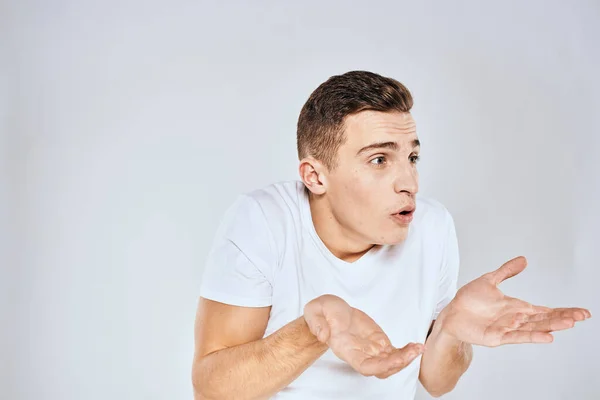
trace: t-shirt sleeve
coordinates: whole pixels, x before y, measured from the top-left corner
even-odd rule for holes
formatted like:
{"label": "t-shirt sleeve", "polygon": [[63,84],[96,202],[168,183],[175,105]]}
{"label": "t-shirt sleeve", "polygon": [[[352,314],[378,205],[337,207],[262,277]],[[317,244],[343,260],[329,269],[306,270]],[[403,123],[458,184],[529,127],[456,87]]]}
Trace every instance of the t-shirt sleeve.
{"label": "t-shirt sleeve", "polygon": [[445,308],[456,295],[459,269],[459,251],[457,238],[454,221],[450,213],[446,213],[446,229],[444,237],[445,243],[443,249],[443,253],[438,290],[437,304],[432,319],[436,319],[441,311]]}
{"label": "t-shirt sleeve", "polygon": [[274,247],[271,233],[268,226],[264,212],[256,200],[248,195],[241,195],[227,210],[221,223],[218,228],[206,261],[200,287],[200,297],[236,306],[257,307],[270,306],[272,297],[272,275],[276,258],[273,251]]}

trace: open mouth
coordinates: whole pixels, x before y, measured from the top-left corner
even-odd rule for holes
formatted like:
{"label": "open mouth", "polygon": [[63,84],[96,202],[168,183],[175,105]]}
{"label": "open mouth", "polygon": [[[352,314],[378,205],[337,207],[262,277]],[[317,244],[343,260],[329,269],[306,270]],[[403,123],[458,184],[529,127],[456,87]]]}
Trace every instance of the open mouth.
{"label": "open mouth", "polygon": [[400,223],[400,224],[405,225],[409,224],[413,219],[415,208],[411,208],[413,209],[404,210],[396,213],[392,215],[393,219]]}

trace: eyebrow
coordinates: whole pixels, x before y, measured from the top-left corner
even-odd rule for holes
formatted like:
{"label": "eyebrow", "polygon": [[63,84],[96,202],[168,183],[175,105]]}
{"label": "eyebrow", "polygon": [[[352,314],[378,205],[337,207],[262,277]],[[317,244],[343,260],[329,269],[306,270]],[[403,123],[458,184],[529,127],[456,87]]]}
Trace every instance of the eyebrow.
{"label": "eyebrow", "polygon": [[[390,149],[396,152],[399,148],[399,145],[395,142],[377,142],[379,143],[374,143],[364,147],[358,151],[357,156],[361,155],[361,154],[371,150],[378,149]],[[417,138],[412,141],[412,148],[420,147],[420,142]]]}

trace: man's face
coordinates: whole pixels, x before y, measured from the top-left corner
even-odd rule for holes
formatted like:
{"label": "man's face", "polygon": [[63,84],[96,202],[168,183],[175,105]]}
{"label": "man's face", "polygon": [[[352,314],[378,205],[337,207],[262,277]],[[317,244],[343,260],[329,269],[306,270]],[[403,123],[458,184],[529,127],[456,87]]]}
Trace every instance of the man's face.
{"label": "man's face", "polygon": [[336,167],[328,173],[326,196],[333,214],[337,221],[352,240],[363,241],[370,244],[396,244],[405,240],[412,214],[406,217],[398,215],[399,210],[408,207],[414,210],[415,196],[418,191],[418,174],[416,165],[420,149],[416,132],[416,125],[410,113],[363,111],[345,118],[345,142],[338,150]]}

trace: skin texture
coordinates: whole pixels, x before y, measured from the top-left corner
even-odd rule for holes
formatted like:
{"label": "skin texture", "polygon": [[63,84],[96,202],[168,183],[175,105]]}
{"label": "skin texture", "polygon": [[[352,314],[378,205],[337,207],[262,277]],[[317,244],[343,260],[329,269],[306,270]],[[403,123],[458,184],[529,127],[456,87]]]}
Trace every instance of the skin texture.
{"label": "skin texture", "polygon": [[328,349],[327,345],[318,341],[310,331],[304,318],[300,317],[263,339],[271,307],[238,307],[200,298],[195,325],[195,351],[192,369],[192,376],[194,399],[265,399],[272,396],[294,380]]}
{"label": "skin texture", "polygon": [[423,350],[423,345],[409,344],[400,349],[394,349],[387,336],[373,320],[360,310],[351,307],[337,296],[323,295],[306,304],[303,316],[291,322],[263,339],[271,307],[250,308],[233,306],[201,298],[198,307],[195,328],[195,352],[192,370],[192,379],[195,399],[258,399],[269,398],[292,382],[329,348],[340,358],[348,363],[360,374],[384,379],[399,371],[415,359]]}
{"label": "skin texture", "polygon": [[[346,118],[345,122],[346,142],[339,148],[336,167],[330,172],[322,162],[310,157],[301,160],[299,168],[300,176],[311,193],[310,202],[315,229],[328,248],[339,258],[349,262],[355,261],[375,245],[400,243],[407,237],[409,224],[402,225],[390,217],[402,207],[415,204],[415,195],[418,191],[418,173],[416,168],[420,147],[412,147],[417,138],[415,121],[409,113],[384,113],[372,111],[364,111]],[[376,143],[394,143],[397,148],[376,148],[357,154],[361,149]]]}
{"label": "skin texture", "polygon": [[533,305],[525,301],[504,295],[498,287],[501,282],[517,275],[525,269],[527,262],[525,257],[517,257],[508,261],[496,270],[483,275],[459,289],[456,296],[440,314],[433,326],[432,332],[426,342],[426,350],[422,358],[419,379],[429,393],[437,397],[450,391],[454,388],[460,377],[468,368],[472,359],[472,345],[480,345],[488,347],[496,347],[509,344],[534,343],[551,343],[553,339],[551,332],[572,328],[576,323],[591,317],[590,311],[582,308],[551,308]]}
{"label": "skin texture", "polygon": [[323,295],[308,303],[305,308],[304,315],[311,332],[317,337],[320,342],[327,344],[338,357],[347,363],[364,376],[375,376],[381,379],[386,378],[398,372],[412,362],[423,350],[423,345],[410,343],[402,348],[397,349],[392,346],[390,340],[380,327],[365,313],[349,305],[341,298],[331,295]]}
{"label": "skin texture", "polygon": [[[452,301],[433,323],[425,344],[409,343],[400,348],[395,348],[385,333],[369,316],[335,296],[327,295],[314,299],[306,305],[303,316],[263,339],[271,307],[255,308],[238,307],[200,299],[196,321],[196,347],[192,375],[195,399],[229,398],[234,399],[267,398],[288,385],[329,348],[362,375],[385,379],[410,364],[418,355],[422,354],[419,379],[428,392],[436,397],[452,390],[471,363],[473,344],[492,347],[520,343],[548,343],[552,341],[551,332],[573,327],[575,323],[591,317],[589,310],[577,308],[554,309],[532,305],[524,301],[504,295],[497,287],[501,282],[525,270],[526,259],[518,256],[494,271],[488,273],[462,287]],[[310,193],[310,206],[315,228],[322,241],[335,256],[347,262],[354,262],[375,246],[401,243],[407,236],[409,224],[402,224],[391,216],[405,206],[414,206],[418,187],[417,165],[420,147],[414,145],[417,139],[416,124],[410,113],[364,111],[345,118],[345,141],[338,150],[335,168],[330,170],[321,162],[309,156],[300,161],[299,174]],[[364,151],[359,150],[377,143],[386,144]]]}
{"label": "skin texture", "polygon": [[507,262],[497,270],[484,275],[461,288],[452,302],[444,309],[440,319],[440,327],[444,328],[445,333],[470,343],[490,347],[495,347],[508,344],[531,343],[550,343],[553,339],[551,332],[572,328],[576,322],[592,317],[590,311],[582,308],[558,308],[554,309],[542,306],[537,306],[522,300],[504,295],[497,286],[502,282],[522,272],[526,268],[527,260],[523,257],[518,257]]}

